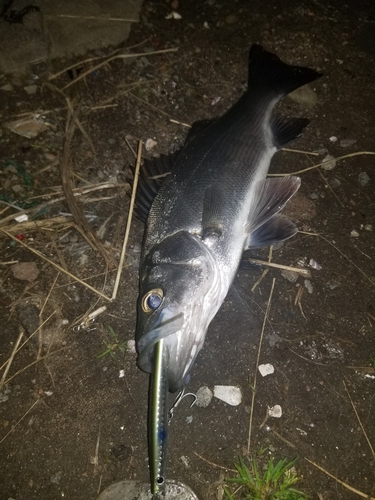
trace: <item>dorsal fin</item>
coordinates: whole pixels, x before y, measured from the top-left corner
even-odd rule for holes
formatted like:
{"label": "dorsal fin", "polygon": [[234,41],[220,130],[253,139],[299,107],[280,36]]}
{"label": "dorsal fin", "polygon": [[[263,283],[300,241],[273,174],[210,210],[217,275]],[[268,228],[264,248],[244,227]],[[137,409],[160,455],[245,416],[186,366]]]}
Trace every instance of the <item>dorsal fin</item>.
{"label": "dorsal fin", "polygon": [[139,178],[135,203],[135,213],[142,222],[146,222],[153,201],[165,179],[170,175],[173,168],[174,162],[178,152],[176,152],[170,155],[162,155],[158,158],[151,159],[144,159],[144,162],[140,169]]}

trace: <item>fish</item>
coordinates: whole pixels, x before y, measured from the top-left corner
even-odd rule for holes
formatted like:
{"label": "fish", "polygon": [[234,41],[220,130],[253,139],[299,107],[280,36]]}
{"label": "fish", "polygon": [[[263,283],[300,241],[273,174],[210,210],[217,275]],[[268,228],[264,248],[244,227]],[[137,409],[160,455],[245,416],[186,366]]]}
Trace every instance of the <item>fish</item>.
{"label": "fish", "polygon": [[165,393],[181,391],[188,383],[192,367],[203,345],[208,327],[220,308],[234,279],[244,251],[281,242],[296,234],[297,227],[279,213],[300,187],[300,178],[294,176],[267,178],[271,160],[276,152],[301,135],[309,120],[302,118],[283,118],[271,113],[280,99],[294,90],[321,77],[321,73],[306,67],[290,65],[255,43],[250,49],[248,63],[248,87],[239,100],[220,117],[193,125],[182,148],[174,154],[145,161],[140,173],[135,206],[138,217],[146,223],[139,272],[139,291],[136,332],[137,364],[144,371],[151,374],[151,445],[152,493],[159,492],[164,481],[164,469],[160,464],[165,452],[167,430]]}

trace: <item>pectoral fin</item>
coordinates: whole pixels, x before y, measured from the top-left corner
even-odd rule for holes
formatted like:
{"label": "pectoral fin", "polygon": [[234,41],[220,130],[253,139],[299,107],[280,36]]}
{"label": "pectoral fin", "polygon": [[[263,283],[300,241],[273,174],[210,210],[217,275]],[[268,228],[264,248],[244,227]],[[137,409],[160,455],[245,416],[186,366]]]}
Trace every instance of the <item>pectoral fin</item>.
{"label": "pectoral fin", "polygon": [[294,224],[290,220],[279,215],[275,215],[261,226],[249,235],[245,245],[244,251],[254,248],[269,246],[279,243],[295,235],[298,230]]}

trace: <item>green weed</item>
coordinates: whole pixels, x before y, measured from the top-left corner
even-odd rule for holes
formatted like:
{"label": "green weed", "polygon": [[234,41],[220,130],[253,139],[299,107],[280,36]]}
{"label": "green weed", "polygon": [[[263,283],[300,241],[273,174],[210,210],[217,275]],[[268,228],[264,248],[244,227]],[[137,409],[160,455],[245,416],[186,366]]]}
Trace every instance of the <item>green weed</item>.
{"label": "green weed", "polygon": [[245,498],[251,500],[305,500],[309,497],[304,493],[294,488],[294,486],[300,479],[297,475],[294,465],[297,459],[287,463],[287,460],[280,460],[275,465],[273,457],[269,459],[264,473],[260,470],[256,460],[252,459],[248,468],[243,459],[239,456],[239,463],[234,465],[238,472],[238,476],[225,480],[229,483],[234,483],[241,486],[232,494],[227,487],[223,487],[226,495],[229,500],[236,500],[236,498]]}
{"label": "green weed", "polygon": [[114,359],[119,352],[123,354],[125,353],[127,349],[126,342],[120,342],[117,336],[112,327],[109,326],[108,329],[109,329],[110,337],[110,342],[106,341],[103,341],[106,347],[105,351],[97,355],[97,358],[101,358],[107,355],[110,355]]}

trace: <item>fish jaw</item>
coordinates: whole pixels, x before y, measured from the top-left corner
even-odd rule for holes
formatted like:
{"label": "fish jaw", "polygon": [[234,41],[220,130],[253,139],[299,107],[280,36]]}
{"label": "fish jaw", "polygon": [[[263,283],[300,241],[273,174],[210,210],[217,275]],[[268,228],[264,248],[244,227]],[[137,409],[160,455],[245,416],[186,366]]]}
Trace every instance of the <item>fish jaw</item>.
{"label": "fish jaw", "polygon": [[[144,258],[141,274],[140,297],[138,304],[138,315],[136,337],[138,356],[138,366],[147,373],[152,373],[154,364],[153,353],[155,344],[162,338],[169,354],[169,366],[168,370],[169,390],[174,393],[186,384],[192,366],[203,344],[209,324],[220,307],[227,291],[224,285],[219,266],[209,249],[199,237],[188,233],[182,232],[174,235],[154,246],[149,255]],[[156,310],[145,312],[142,299],[153,289],[162,291],[163,295],[162,303]]]}

